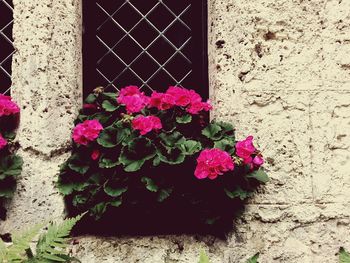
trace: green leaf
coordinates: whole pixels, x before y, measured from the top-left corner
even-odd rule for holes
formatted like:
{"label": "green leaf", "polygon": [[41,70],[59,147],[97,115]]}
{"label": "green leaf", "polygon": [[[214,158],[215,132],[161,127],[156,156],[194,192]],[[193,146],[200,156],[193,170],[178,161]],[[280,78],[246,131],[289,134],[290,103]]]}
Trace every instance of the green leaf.
{"label": "green leaf", "polygon": [[112,200],[114,201],[109,202],[110,205],[114,207],[120,207],[122,204],[122,200],[120,199],[115,199],[117,200]]}
{"label": "green leaf", "polygon": [[0,198],[12,198],[16,189],[16,185],[15,181],[11,180],[11,183],[9,184],[2,181],[0,181]]}
{"label": "green leaf", "polygon": [[202,130],[202,134],[206,137],[213,140],[217,140],[221,139],[223,135],[222,136],[221,130],[222,132],[222,127],[219,126],[219,125],[212,123],[213,124],[209,124],[206,128]]}
{"label": "green leaf", "polygon": [[141,180],[144,184],[145,183],[147,189],[152,192],[156,192],[160,189],[159,188],[151,178],[147,177],[142,177]]}
{"label": "green leaf", "polygon": [[101,96],[108,100],[115,101],[117,100],[117,94],[113,92],[104,92],[100,95],[103,95]]}
{"label": "green leaf", "polygon": [[100,219],[102,215],[106,212],[107,206],[107,204],[103,202],[100,203],[96,205],[90,210],[92,215],[94,216],[96,220]]}
{"label": "green leaf", "polygon": [[156,154],[155,147],[151,141],[147,138],[143,137],[139,137],[131,141],[128,145],[124,146],[121,153],[119,158],[119,162],[124,165],[124,170],[127,172],[134,172],[139,170],[143,165],[146,161],[152,159]]}
{"label": "green leaf", "polygon": [[176,131],[177,132],[170,133],[172,134],[161,133],[159,136],[163,142],[164,142],[166,146],[170,147],[174,147],[177,144],[181,144],[185,139],[182,134]]}
{"label": "green leaf", "polygon": [[10,155],[0,160],[0,180],[3,179],[5,179],[7,176],[16,177],[21,174],[22,170],[23,163],[23,159],[20,157],[16,155]]}
{"label": "green leaf", "polygon": [[267,174],[261,169],[254,171],[246,176],[249,178],[253,178],[263,183],[267,183],[269,180],[269,178]]}
{"label": "green leaf", "polygon": [[117,105],[113,105],[110,101],[106,100],[104,102],[103,100],[102,107],[102,108],[106,110],[108,112],[112,112],[116,111],[119,107]]}
{"label": "green leaf", "polygon": [[158,202],[162,202],[168,198],[171,194],[173,191],[173,189],[171,188],[167,188],[169,189],[162,189],[159,191],[158,198],[157,197]]}
{"label": "green leaf", "polygon": [[191,122],[192,120],[192,116],[189,114],[179,117],[176,118],[177,123],[182,124],[186,124]]}
{"label": "green leaf", "polygon": [[65,219],[62,223],[58,224],[54,223],[49,225],[46,233],[42,234],[39,238],[37,245],[36,251],[36,255],[35,259],[39,262],[67,262],[67,255],[63,254],[68,245],[69,240],[69,235],[72,229],[76,223],[80,220],[82,216],[78,216],[75,218]]}
{"label": "green leaf", "polygon": [[153,166],[155,166],[155,167],[160,165],[161,161],[158,155],[154,158],[153,162]]}
{"label": "green leaf", "polygon": [[89,96],[85,99],[85,103],[89,104],[93,104],[96,100],[97,98],[95,94],[92,94],[88,95]]}
{"label": "green leaf", "polygon": [[202,149],[202,146],[200,142],[193,140],[187,140],[179,145],[180,148],[184,154],[188,155],[192,155],[198,152]]}
{"label": "green leaf", "polygon": [[258,263],[259,255],[259,253],[256,254],[252,257],[248,259],[246,263]]}
{"label": "green leaf", "polygon": [[250,193],[245,191],[238,187],[236,190],[232,191],[229,190],[225,188],[224,190],[227,196],[232,199],[236,198],[240,198],[242,201],[246,199],[250,196]]}
{"label": "green leaf", "polygon": [[157,152],[157,154],[160,160],[165,163],[173,165],[184,163],[186,156],[180,149],[176,148],[174,149],[168,149],[168,151],[166,152],[160,150],[162,149],[158,149]]}
{"label": "green leaf", "polygon": [[222,140],[216,141],[214,143],[214,148],[217,148],[222,150],[227,151],[230,153],[233,153],[234,151],[235,142],[234,138],[226,137],[225,136]]}
{"label": "green leaf", "polygon": [[112,160],[108,158],[104,157],[102,157],[99,162],[99,167],[101,168],[108,169],[113,168],[119,164],[119,161],[117,160]]}
{"label": "green leaf", "polygon": [[350,263],[350,254],[346,251],[345,250],[342,246],[339,251],[339,263]]}
{"label": "green leaf", "polygon": [[113,127],[108,127],[101,132],[98,139],[97,138],[97,143],[106,148],[113,148],[113,147],[117,146],[117,138],[116,133],[117,135],[117,129]]}
{"label": "green leaf", "polygon": [[72,170],[76,172],[81,174],[85,174],[89,169],[89,164],[84,162],[83,161],[81,156],[77,154],[74,154],[69,160],[68,167]]}
{"label": "green leaf", "polygon": [[123,142],[130,142],[128,141],[134,138],[131,137],[132,133],[130,129],[126,127],[122,127],[117,130],[117,144],[119,144]]}
{"label": "green leaf", "polygon": [[122,195],[123,193],[127,192],[128,188],[129,187],[115,187],[107,182],[104,186],[104,189],[105,193],[112,197],[118,197]]}
{"label": "green leaf", "polygon": [[206,253],[202,250],[200,253],[200,258],[198,263],[210,263],[209,257],[208,257]]}
{"label": "green leaf", "polygon": [[88,198],[82,195],[78,195],[80,194],[76,195],[73,198],[72,202],[75,207],[79,206],[80,205],[85,204],[87,202]]}

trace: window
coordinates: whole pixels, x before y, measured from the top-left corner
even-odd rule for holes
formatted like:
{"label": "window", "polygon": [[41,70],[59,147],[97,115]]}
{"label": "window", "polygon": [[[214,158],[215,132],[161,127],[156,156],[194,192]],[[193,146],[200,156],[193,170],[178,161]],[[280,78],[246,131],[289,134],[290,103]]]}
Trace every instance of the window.
{"label": "window", "polygon": [[200,93],[204,98],[208,98],[207,35],[207,5],[205,0],[102,0],[84,0],[84,93],[88,95],[96,86],[102,86],[109,90],[118,89],[127,85],[137,85],[147,92],[152,90],[163,91],[172,85],[180,86],[193,89]]}
{"label": "window", "polygon": [[12,32],[13,20],[13,5],[11,0],[0,0],[0,94],[7,94],[10,92],[11,80],[12,55],[14,54],[15,50],[13,46]]}

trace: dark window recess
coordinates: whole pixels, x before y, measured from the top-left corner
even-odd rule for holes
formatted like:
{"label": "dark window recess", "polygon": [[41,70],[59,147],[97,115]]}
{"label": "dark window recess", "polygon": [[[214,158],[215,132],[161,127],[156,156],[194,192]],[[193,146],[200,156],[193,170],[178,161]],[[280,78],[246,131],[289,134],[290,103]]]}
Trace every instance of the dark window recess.
{"label": "dark window recess", "polygon": [[12,55],[14,54],[15,50],[13,46],[12,32],[13,22],[13,5],[11,0],[0,0],[0,94],[9,94],[11,85],[12,61]]}
{"label": "dark window recess", "polygon": [[196,90],[206,99],[208,95],[207,37],[207,5],[205,0],[88,0],[84,0],[84,94],[88,95],[96,86],[102,86],[110,91],[117,90],[127,85],[136,85],[140,87],[147,93],[153,90],[162,91],[166,90],[168,86],[175,85]]}

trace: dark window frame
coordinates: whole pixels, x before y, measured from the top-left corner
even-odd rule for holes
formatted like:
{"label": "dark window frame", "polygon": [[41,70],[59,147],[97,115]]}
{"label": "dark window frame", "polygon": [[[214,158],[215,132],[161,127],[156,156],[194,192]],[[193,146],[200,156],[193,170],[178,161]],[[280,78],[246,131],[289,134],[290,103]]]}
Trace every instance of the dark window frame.
{"label": "dark window frame", "polygon": [[[207,99],[209,95],[208,66],[208,19],[207,0],[192,0],[191,7],[194,12],[194,17],[191,21],[190,25],[191,29],[192,44],[195,48],[196,52],[192,52],[192,78],[196,84],[188,88],[196,90],[203,98]],[[101,85],[97,80],[96,64],[99,58],[97,52],[93,52],[99,44],[97,37],[97,30],[98,26],[93,18],[97,9],[97,0],[85,0],[83,3],[83,77],[84,97],[88,95],[94,88]]]}
{"label": "dark window frame", "polygon": [[4,94],[9,95],[12,82],[11,80],[12,70],[12,59],[13,55],[16,51],[13,45],[13,38],[12,33],[14,20],[13,17],[13,5],[12,0],[0,0],[0,13],[2,17],[0,19],[0,80],[0,94]]}

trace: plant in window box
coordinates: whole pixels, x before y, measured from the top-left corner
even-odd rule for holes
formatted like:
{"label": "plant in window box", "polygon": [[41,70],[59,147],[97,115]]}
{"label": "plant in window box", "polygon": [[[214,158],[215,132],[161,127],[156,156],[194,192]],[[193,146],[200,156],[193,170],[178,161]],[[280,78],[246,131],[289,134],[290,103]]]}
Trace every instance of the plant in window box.
{"label": "plant in window box", "polygon": [[21,158],[14,153],[14,148],[13,140],[15,137],[15,131],[18,125],[19,119],[19,108],[16,103],[12,101],[11,97],[2,95],[0,95],[0,219],[5,219],[6,215],[6,210],[3,206],[5,200],[10,198],[13,196],[16,186],[16,178],[20,175],[22,168],[23,162]]}
{"label": "plant in window box", "polygon": [[[134,86],[123,88],[118,94],[95,90],[94,94],[89,95],[78,118],[72,135],[74,143],[72,155],[62,167],[57,185],[60,191],[65,197],[69,213],[73,215],[89,210],[89,214],[81,221],[79,228],[81,232],[95,232],[107,234],[120,233],[135,234],[192,232],[209,233],[223,233],[232,227],[233,217],[260,184],[268,181],[268,177],[261,167],[264,161],[261,154],[254,146],[252,136],[237,142],[232,125],[227,123],[214,121],[208,124],[208,112],[212,107],[209,102],[203,102],[201,97],[195,91],[172,86],[164,93],[153,92],[151,96],[147,96]],[[99,220],[98,228],[92,229],[95,220]]]}

